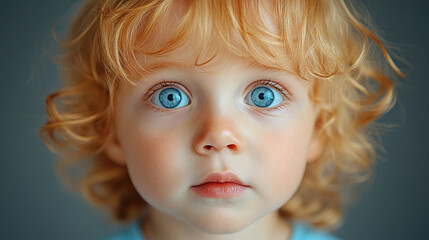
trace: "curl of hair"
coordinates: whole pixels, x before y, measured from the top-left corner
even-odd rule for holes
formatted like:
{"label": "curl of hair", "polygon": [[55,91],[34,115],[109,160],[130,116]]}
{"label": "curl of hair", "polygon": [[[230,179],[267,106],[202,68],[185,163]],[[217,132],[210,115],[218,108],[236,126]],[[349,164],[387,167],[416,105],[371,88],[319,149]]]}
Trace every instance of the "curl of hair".
{"label": "curl of hair", "polygon": [[[392,107],[395,99],[393,82],[381,67],[374,51],[374,42],[392,69],[399,75],[404,76],[393,62],[380,40],[359,20],[353,7],[341,0],[310,1],[306,0],[249,1],[245,0],[205,1],[180,1],[185,7],[185,12],[168,39],[157,49],[147,50],[147,46],[155,39],[177,1],[171,0],[129,0],[125,1],[109,0],[90,0],[85,5],[71,27],[62,45],[64,55],[60,64],[64,68],[65,88],[46,97],[47,122],[41,129],[41,135],[47,145],[64,159],[58,165],[59,174],[75,184],[89,201],[110,211],[116,220],[125,221],[137,218],[146,204],[133,187],[125,167],[115,163],[104,154],[105,145],[113,136],[114,105],[118,88],[124,84],[134,84],[147,70],[137,62],[136,54],[140,53],[159,56],[167,54],[180,47],[191,38],[195,43],[196,52],[195,65],[203,65],[210,61],[222,50],[240,57],[250,57],[262,65],[295,73],[304,79],[314,81],[310,96],[319,108],[319,115],[316,126],[316,134],[325,141],[321,156],[307,167],[302,184],[290,201],[280,209],[280,213],[288,218],[304,220],[317,227],[334,226],[342,218],[340,191],[354,183],[363,181],[369,177],[375,154],[370,128],[372,122]],[[200,63],[200,54],[212,52],[214,57]],[[73,175],[69,170],[75,167],[86,170],[84,174]],[[263,15],[268,12],[274,26],[268,27]],[[280,60],[279,52],[287,56],[288,60]]]}

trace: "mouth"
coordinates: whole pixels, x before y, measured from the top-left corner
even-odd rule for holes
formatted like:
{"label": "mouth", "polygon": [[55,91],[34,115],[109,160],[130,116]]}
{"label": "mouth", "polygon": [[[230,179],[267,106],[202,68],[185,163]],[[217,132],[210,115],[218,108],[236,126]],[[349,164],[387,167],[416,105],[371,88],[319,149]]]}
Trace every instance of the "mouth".
{"label": "mouth", "polygon": [[234,174],[230,172],[226,173],[216,173],[210,174],[207,178],[197,185],[191,186],[191,190],[200,196],[204,198],[225,199],[234,198],[244,194],[246,190],[250,189],[250,186],[243,184],[241,180]]}

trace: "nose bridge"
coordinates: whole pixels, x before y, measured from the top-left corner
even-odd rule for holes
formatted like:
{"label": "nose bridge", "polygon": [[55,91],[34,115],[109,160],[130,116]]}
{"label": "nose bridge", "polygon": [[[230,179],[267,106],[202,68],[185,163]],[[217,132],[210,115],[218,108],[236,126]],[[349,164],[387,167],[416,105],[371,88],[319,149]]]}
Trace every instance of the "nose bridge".
{"label": "nose bridge", "polygon": [[197,153],[202,154],[208,154],[217,152],[221,152],[226,150],[235,153],[240,152],[243,147],[238,129],[236,114],[235,115],[232,101],[229,106],[219,105],[221,101],[216,104],[209,104],[202,110],[198,120],[197,133],[195,137],[194,146]]}

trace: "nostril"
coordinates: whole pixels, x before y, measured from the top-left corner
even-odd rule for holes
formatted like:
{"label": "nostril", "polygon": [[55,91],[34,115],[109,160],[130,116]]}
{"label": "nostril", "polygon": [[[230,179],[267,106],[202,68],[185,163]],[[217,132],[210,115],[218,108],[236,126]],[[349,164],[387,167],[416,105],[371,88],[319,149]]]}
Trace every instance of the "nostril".
{"label": "nostril", "polygon": [[203,149],[207,150],[211,150],[213,147],[209,145],[207,145],[203,147],[205,148]]}
{"label": "nostril", "polygon": [[237,150],[237,146],[234,144],[230,144],[226,146],[231,150],[236,151]]}
{"label": "nostril", "polygon": [[[226,146],[229,150],[233,151],[237,151],[238,148],[236,144],[229,144]],[[211,145],[205,145],[203,148],[204,150],[209,151],[215,149],[215,147]]]}

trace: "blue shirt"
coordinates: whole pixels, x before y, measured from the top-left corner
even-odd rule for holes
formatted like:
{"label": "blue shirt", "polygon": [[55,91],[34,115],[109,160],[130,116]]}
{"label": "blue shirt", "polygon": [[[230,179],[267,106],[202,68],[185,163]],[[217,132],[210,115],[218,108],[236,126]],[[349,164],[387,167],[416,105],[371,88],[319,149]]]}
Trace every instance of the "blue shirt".
{"label": "blue shirt", "polygon": [[[297,222],[294,222],[293,225],[292,235],[290,240],[338,240],[340,239],[332,235],[325,231],[319,230],[314,229],[305,224]],[[103,240],[145,240],[144,236],[140,230],[139,222],[134,222],[134,223],[115,235]]]}

